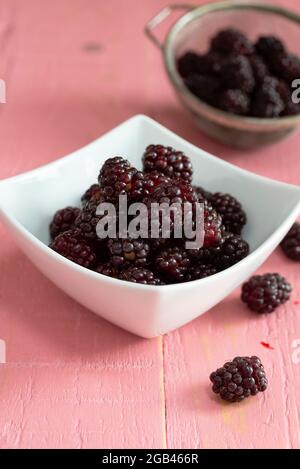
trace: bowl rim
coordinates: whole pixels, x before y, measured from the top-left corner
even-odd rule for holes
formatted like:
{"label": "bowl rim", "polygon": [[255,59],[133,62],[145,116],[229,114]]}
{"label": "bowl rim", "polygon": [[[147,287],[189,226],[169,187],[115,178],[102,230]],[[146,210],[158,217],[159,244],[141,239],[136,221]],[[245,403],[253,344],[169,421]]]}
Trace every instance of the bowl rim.
{"label": "bowl rim", "polygon": [[245,127],[254,126],[256,130],[264,131],[268,128],[285,127],[296,127],[300,122],[300,115],[290,116],[285,116],[277,118],[260,118],[245,116],[241,116],[225,112],[214,107],[206,103],[189,91],[178,72],[175,62],[173,52],[173,45],[178,33],[190,23],[200,17],[217,12],[235,10],[256,10],[265,13],[274,13],[296,23],[300,26],[300,14],[292,11],[286,8],[271,4],[252,2],[252,1],[245,3],[239,2],[235,3],[227,0],[214,3],[205,4],[201,6],[191,6],[185,14],[180,17],[170,29],[163,45],[162,50],[166,71],[171,82],[177,93],[184,96],[192,103],[193,110],[185,103],[186,107],[195,114],[205,113],[210,118],[228,126],[233,125],[237,127]]}
{"label": "bowl rim", "polygon": [[193,144],[148,116],[142,114],[138,114],[131,117],[91,142],[65,156],[57,159],[51,162],[36,168],[8,178],[0,180],[0,188],[10,184],[19,183],[28,178],[37,176],[41,173],[46,173],[59,166],[70,162],[77,157],[79,152],[88,147],[90,148],[100,140],[114,134],[122,127],[134,122],[144,121],[169,134],[175,137],[214,160],[221,166],[231,167],[234,170],[261,181],[265,184],[273,184],[278,185],[294,192],[298,197],[291,212],[267,239],[259,246],[253,250],[243,259],[236,264],[222,271],[208,277],[187,282],[163,285],[145,285],[112,278],[88,269],[73,262],[54,251],[50,249],[48,245],[43,242],[32,233],[12,214],[7,210],[0,206],[0,221],[2,217],[6,223],[30,242],[38,249],[43,251],[45,255],[49,256],[61,264],[63,264],[69,269],[74,270],[92,279],[104,282],[105,283],[118,285],[123,288],[141,290],[164,293],[168,291],[172,291],[176,289],[186,290],[194,286],[199,282],[208,283],[233,273],[250,260],[259,256],[265,249],[268,244],[278,237],[278,233],[282,232],[287,225],[291,226],[295,219],[300,213],[300,187],[263,176],[239,167],[234,164],[225,161]]}

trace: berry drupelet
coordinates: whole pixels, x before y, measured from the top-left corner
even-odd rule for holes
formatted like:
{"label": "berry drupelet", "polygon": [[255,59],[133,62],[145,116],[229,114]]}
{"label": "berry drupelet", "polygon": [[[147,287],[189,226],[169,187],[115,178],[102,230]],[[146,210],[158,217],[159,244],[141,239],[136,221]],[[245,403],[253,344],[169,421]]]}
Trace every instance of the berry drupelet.
{"label": "berry drupelet", "polygon": [[93,267],[96,261],[96,256],[93,250],[89,244],[83,239],[82,239],[80,231],[76,230],[70,230],[59,235],[55,239],[49,246],[53,250],[70,260],[84,267],[89,268]]}
{"label": "berry drupelet", "polygon": [[241,234],[243,228],[246,223],[247,219],[246,214],[242,207],[240,203],[236,198],[229,194],[228,194],[218,192],[213,194],[210,198],[210,202],[217,212],[221,215],[223,223],[227,231],[236,234]]}
{"label": "berry drupelet", "polygon": [[276,273],[268,273],[263,275],[257,275],[250,278],[250,280],[243,284],[241,296],[242,301],[246,303],[250,309],[260,314],[267,313],[271,313],[280,305],[289,300],[292,289],[290,284],[286,280],[285,278]]}
{"label": "berry drupelet", "polygon": [[281,243],[281,247],[288,258],[289,258],[295,261],[300,261],[300,225],[297,221],[292,227]]}
{"label": "berry drupelet", "polygon": [[143,168],[146,173],[154,171],[158,171],[170,178],[178,178],[191,183],[193,172],[192,166],[189,158],[181,151],[177,151],[171,147],[166,147],[162,145],[152,145],[147,146],[143,156]]}
{"label": "berry drupelet", "polygon": [[236,357],[231,361],[226,363],[210,375],[210,380],[212,383],[212,391],[217,394],[219,394],[222,399],[231,402],[239,402],[252,395],[252,396],[256,395],[260,392],[264,392],[267,388],[268,383],[265,371],[260,359],[255,356],[250,357]]}
{"label": "berry drupelet", "polygon": [[110,259],[112,264],[120,269],[125,268],[130,265],[139,266],[143,266],[147,265],[148,261],[149,249],[149,243],[142,239],[119,238],[121,239],[108,239],[107,246],[110,253]]}
{"label": "berry drupelet", "polygon": [[132,266],[127,269],[122,271],[119,276],[119,279],[131,282],[136,283],[147,285],[163,285],[163,282],[150,270],[146,268],[140,267]]}
{"label": "berry drupelet", "polygon": [[97,225],[101,217],[96,214],[99,203],[91,201],[87,203],[80,213],[75,221],[75,225],[76,229],[80,230],[81,234],[83,238],[89,241],[93,241],[98,240],[97,231],[96,232]]}
{"label": "berry drupelet", "polygon": [[80,209],[76,207],[70,207],[70,206],[63,209],[58,210],[55,214],[51,222],[49,227],[51,239],[55,239],[58,235],[63,233],[73,228],[76,219],[80,213]]}
{"label": "berry drupelet", "polygon": [[284,110],[285,106],[279,91],[278,87],[279,83],[277,79],[272,77],[267,77],[263,82],[254,95],[252,103],[252,115],[256,117],[266,118],[270,118],[279,117]]}
{"label": "berry drupelet", "polygon": [[177,246],[164,249],[154,258],[154,263],[155,269],[160,276],[168,283],[175,283],[184,281],[191,263],[187,251],[183,248]]}

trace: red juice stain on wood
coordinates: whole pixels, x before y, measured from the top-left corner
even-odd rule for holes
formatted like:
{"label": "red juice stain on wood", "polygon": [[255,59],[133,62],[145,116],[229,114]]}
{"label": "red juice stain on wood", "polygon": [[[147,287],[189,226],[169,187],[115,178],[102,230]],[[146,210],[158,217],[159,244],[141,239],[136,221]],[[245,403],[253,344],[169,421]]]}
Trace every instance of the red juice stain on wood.
{"label": "red juice stain on wood", "polygon": [[260,344],[264,347],[271,350],[274,350],[274,347],[273,347],[268,343],[261,341]]}

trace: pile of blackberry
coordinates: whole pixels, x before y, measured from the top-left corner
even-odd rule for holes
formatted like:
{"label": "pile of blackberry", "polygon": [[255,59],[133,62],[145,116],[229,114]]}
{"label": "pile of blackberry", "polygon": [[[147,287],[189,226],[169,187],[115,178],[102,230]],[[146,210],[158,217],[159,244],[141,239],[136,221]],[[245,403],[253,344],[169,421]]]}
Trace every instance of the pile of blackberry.
{"label": "pile of blackberry", "polygon": [[[249,254],[249,244],[240,236],[246,221],[246,215],[240,203],[232,195],[220,192],[212,193],[202,188],[192,185],[193,170],[189,157],[182,152],[166,146],[152,144],[147,147],[142,156],[143,170],[139,171],[125,159],[119,156],[107,159],[100,170],[97,182],[87,189],[81,197],[81,208],[69,206],[57,211],[50,225],[51,248],[60,254],[76,263],[103,275],[131,282],[152,285],[160,285],[192,281],[210,276],[227,268],[238,262]],[[204,238],[203,247],[198,249],[186,249],[186,238],[176,236],[176,230],[182,223],[182,218],[177,217],[171,212],[168,238],[162,237],[163,217],[152,221],[150,209],[147,213],[148,227],[156,223],[157,237],[153,237],[149,230],[148,236],[132,239],[121,234],[119,195],[127,195],[127,205],[142,201],[149,210],[153,203],[170,205],[176,202],[184,214],[187,202],[192,226],[196,226],[197,203],[202,202],[204,221]],[[117,232],[106,238],[101,238],[96,230],[98,223],[104,215],[98,209],[100,202],[108,202],[114,204],[117,213],[113,216]]]}
{"label": "pile of blackberry", "polygon": [[212,39],[209,50],[201,55],[192,51],[188,51],[177,60],[177,68],[186,85],[192,93],[205,102],[226,112],[244,116],[250,116],[262,118],[274,118],[295,115],[300,113],[300,104],[294,103],[292,99],[293,90],[292,85],[293,80],[300,78],[300,58],[288,51],[281,40],[273,36],[261,36],[254,44],[241,32],[232,28],[219,31]]}

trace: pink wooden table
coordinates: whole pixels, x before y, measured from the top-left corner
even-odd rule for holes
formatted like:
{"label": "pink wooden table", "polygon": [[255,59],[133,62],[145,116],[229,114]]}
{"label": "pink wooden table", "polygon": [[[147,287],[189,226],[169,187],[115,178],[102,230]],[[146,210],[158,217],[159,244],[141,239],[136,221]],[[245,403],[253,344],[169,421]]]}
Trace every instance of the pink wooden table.
{"label": "pink wooden table", "polygon": [[[0,227],[0,339],[5,340],[7,348],[7,364],[0,364],[0,448],[162,447],[167,448],[300,448],[300,355],[293,346],[300,337],[299,266],[287,261],[279,250],[273,254],[260,271],[278,271],[289,279],[294,287],[292,301],[269,317],[256,317],[241,304],[238,290],[207,314],[175,332],[153,340],[142,340],[113,326],[89,312],[57,289],[37,271],[17,248],[1,225]],[[299,134],[280,144],[260,151],[245,153],[224,148],[201,134],[178,104],[165,76],[159,54],[144,36],[143,27],[146,21],[168,2],[164,0],[111,0],[107,2],[99,0],[53,0],[46,2],[35,0],[2,0],[0,4],[0,75],[7,83],[7,104],[0,104],[0,177],[5,178],[56,159],[82,146],[135,113],[147,114],[194,143],[242,167],[291,183],[300,184]],[[269,392],[238,405],[221,405],[209,391],[208,374],[227,359],[244,354],[258,354],[265,364],[270,382]],[[282,1],[281,4],[300,10],[298,0]],[[263,348],[260,341],[269,342],[275,350]]]}

